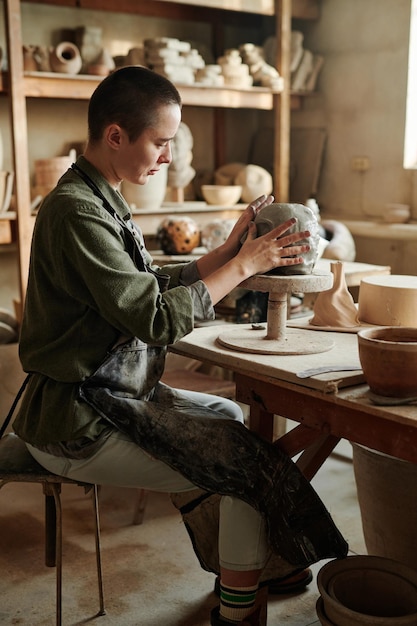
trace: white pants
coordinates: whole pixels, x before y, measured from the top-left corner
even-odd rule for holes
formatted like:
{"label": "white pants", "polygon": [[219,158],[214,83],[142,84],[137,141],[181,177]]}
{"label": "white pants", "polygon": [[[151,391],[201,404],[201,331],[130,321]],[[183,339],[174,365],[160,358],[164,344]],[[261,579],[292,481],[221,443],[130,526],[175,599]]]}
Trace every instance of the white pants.
{"label": "white pants", "polygon": [[[95,454],[88,458],[79,460],[53,456],[28,445],[29,451],[40,464],[53,473],[84,482],[124,487],[143,488],[148,490],[171,493],[195,489],[195,485],[164,463],[152,457],[144,451],[125,434],[115,430]],[[230,496],[224,496],[220,502],[219,558],[221,566],[232,570],[245,571],[262,569],[267,560],[269,552],[264,521],[258,512],[246,503]],[[180,390],[192,400],[220,412],[228,419],[243,421],[242,412],[238,404],[230,400],[206,394]]]}

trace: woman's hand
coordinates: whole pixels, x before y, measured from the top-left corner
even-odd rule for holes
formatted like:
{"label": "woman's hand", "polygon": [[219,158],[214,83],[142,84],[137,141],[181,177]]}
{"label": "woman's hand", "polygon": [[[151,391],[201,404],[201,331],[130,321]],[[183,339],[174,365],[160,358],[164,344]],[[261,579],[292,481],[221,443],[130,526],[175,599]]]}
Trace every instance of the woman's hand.
{"label": "woman's hand", "polygon": [[219,247],[223,248],[224,259],[229,260],[237,254],[241,246],[242,237],[247,233],[249,226],[259,212],[265,207],[273,203],[275,198],[271,195],[262,195],[250,203],[240,216],[238,220],[234,226],[225,243]]}
{"label": "woman's hand", "polygon": [[204,279],[211,274],[222,267],[237,255],[241,247],[241,242],[242,238],[248,231],[249,226],[253,221],[259,211],[270,204],[274,201],[274,197],[270,196],[262,195],[247,206],[237,221],[227,239],[223,244],[212,250],[196,261],[200,278]]}
{"label": "woman's hand", "polygon": [[248,235],[236,257],[236,260],[243,264],[245,273],[248,272],[249,276],[256,274],[265,273],[277,267],[284,266],[294,265],[303,263],[302,254],[310,251],[310,245],[305,243],[297,243],[310,237],[310,231],[295,232],[290,234],[284,234],[297,222],[296,218],[292,218],[279,225],[261,237],[256,237],[256,227],[254,223],[249,224],[248,231]]}
{"label": "woman's hand", "polygon": [[[302,254],[308,252],[310,248],[309,244],[299,242],[309,237],[311,232],[305,231],[286,234],[289,229],[296,223],[297,219],[291,218],[264,235],[256,237],[256,226],[253,222],[249,223],[247,231],[248,235],[237,254],[226,263],[219,266],[210,273],[208,264],[202,267],[207,273],[200,276],[205,282],[214,305],[218,302],[246,279],[256,274],[263,274],[278,266],[296,265],[303,262]],[[206,259],[209,255],[201,258]]]}

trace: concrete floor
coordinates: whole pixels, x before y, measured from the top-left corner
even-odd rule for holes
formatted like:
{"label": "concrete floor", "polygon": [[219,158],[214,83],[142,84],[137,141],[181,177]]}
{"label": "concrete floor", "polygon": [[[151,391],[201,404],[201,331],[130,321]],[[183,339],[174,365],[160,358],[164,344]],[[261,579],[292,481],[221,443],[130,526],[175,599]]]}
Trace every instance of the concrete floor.
{"label": "concrete floor", "polygon": [[[214,575],[203,571],[199,565],[180,517],[165,494],[150,493],[143,525],[132,526],[134,492],[127,489],[103,488],[100,497],[103,572],[104,576],[106,615],[97,617],[98,603],[94,549],[92,508],[90,498],[80,487],[64,486],[62,496],[64,515],[63,626],[71,626],[90,623],[95,626],[208,626],[210,609],[219,602],[213,592]],[[40,485],[8,484],[0,492],[0,625],[53,626],[55,622],[55,570],[44,566],[43,493]],[[352,467],[350,443],[342,442],[312,482],[349,544],[352,553],[365,554],[365,550]],[[315,579],[306,591],[298,595],[270,598],[268,606],[268,626],[307,626],[319,624],[315,606],[318,595]],[[320,562],[313,567],[315,574],[324,563]]]}

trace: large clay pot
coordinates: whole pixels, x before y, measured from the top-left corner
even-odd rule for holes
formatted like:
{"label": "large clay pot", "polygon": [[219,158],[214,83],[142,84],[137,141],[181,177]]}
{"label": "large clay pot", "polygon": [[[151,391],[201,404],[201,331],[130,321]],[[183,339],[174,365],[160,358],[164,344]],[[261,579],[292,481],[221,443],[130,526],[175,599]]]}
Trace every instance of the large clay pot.
{"label": "large clay pot", "polygon": [[415,495],[417,490],[417,465],[390,456],[357,444],[352,444],[353,450],[353,464],[364,537],[368,554],[395,559],[417,570],[417,504]]}
{"label": "large clay pot", "polygon": [[369,328],[358,331],[358,342],[359,356],[365,379],[373,393],[383,399],[395,398],[400,402],[405,399],[411,399],[417,397],[417,328],[412,327],[394,326],[392,327]]}
{"label": "large clay pot", "polygon": [[122,181],[121,188],[122,194],[133,210],[152,210],[160,208],[164,200],[167,189],[168,166],[162,165],[156,174],[148,177],[147,183],[143,185],[134,184],[127,181]]}

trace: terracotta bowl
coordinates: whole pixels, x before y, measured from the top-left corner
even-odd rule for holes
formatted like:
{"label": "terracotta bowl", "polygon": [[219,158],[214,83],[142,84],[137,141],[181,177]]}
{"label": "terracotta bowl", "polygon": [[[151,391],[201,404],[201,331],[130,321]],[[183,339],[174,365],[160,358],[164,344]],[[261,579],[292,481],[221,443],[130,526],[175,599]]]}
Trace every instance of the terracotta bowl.
{"label": "terracotta bowl", "polygon": [[211,205],[228,206],[232,206],[239,202],[242,192],[242,187],[238,185],[201,185],[201,191],[203,196],[207,203]]}
{"label": "terracotta bowl", "polygon": [[394,326],[365,329],[358,331],[358,340],[359,356],[365,379],[373,393],[381,396],[406,399],[417,396],[417,328]]}
{"label": "terracotta bowl", "polygon": [[353,556],[343,559],[330,561],[318,572],[317,583],[322,600],[320,611],[330,622],[341,626],[411,626],[417,624],[417,572],[403,564],[387,558],[372,556]]}

